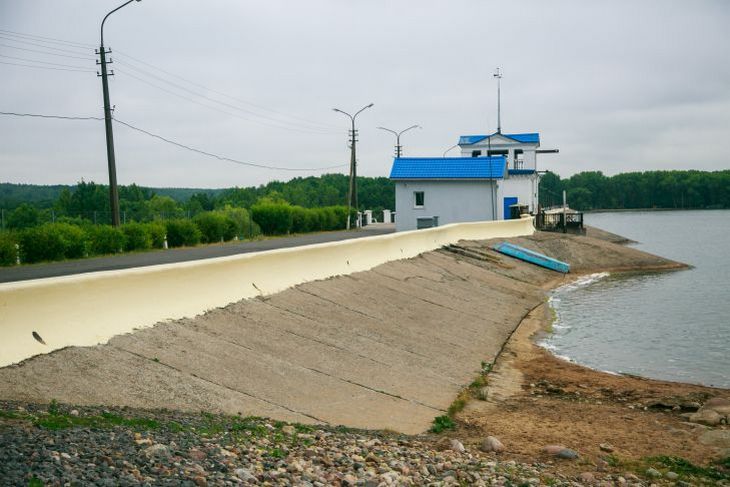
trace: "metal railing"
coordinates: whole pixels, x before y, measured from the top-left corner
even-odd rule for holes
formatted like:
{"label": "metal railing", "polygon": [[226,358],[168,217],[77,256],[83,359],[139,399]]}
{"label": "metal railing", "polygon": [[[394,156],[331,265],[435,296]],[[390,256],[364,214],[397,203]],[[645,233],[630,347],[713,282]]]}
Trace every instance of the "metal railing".
{"label": "metal railing", "polygon": [[539,212],[535,218],[535,225],[538,230],[568,233],[584,233],[583,213],[577,212],[567,212],[551,213]]}

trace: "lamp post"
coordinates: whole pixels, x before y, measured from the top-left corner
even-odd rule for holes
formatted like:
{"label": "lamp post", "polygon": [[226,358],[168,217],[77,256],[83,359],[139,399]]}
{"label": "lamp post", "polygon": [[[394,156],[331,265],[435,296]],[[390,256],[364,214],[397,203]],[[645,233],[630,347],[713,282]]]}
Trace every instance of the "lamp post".
{"label": "lamp post", "polygon": [[402,147],[400,143],[400,136],[407,131],[416,128],[423,128],[419,125],[413,125],[399,132],[394,130],[383,127],[376,127],[379,129],[387,131],[394,134],[396,137],[396,141],[395,152],[396,158],[400,158],[402,154]]}
{"label": "lamp post", "polygon": [[351,137],[351,150],[350,173],[348,193],[348,214],[346,228],[348,231],[350,228],[350,213],[352,206],[357,210],[358,206],[356,176],[357,178],[356,163],[356,144],[357,140],[356,136],[355,121],[356,117],[363,111],[375,105],[371,103],[362,108],[353,115],[337,108],[333,108],[334,111],[341,113],[349,117],[351,121],[351,129],[350,133]]}
{"label": "lamp post", "polygon": [[[108,84],[108,79],[106,54],[112,53],[106,51],[104,45],[104,25],[108,17],[113,13],[127,5],[137,0],[129,0],[108,13],[103,19],[101,25],[100,48],[98,52],[101,60],[96,62],[101,65],[101,73],[103,93],[105,127],[109,178],[109,186],[110,206],[113,226],[118,227],[120,223],[119,200],[116,173],[112,121]],[[111,75],[114,74],[112,70]]]}
{"label": "lamp post", "polygon": [[442,157],[444,157],[445,158],[447,153],[453,149],[459,146],[459,144],[456,144],[448,148],[443,152]]}

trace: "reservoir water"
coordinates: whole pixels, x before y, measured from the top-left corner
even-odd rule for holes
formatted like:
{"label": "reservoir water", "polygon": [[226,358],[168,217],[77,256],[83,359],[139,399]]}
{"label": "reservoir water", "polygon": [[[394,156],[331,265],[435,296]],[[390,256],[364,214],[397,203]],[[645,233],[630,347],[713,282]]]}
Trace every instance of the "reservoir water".
{"label": "reservoir water", "polygon": [[586,223],[629,238],[638,242],[632,247],[692,265],[690,270],[657,273],[603,274],[588,277],[554,291],[550,300],[556,315],[553,333],[540,343],[558,355],[595,369],[643,376],[653,378],[730,388],[730,210],[623,212],[585,214]]}

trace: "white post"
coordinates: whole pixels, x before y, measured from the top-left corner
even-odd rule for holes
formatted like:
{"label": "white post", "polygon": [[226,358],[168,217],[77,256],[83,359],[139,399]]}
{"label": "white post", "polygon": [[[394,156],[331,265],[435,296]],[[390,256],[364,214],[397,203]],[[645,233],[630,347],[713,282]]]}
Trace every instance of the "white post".
{"label": "white post", "polygon": [[566,215],[567,211],[567,203],[566,190],[563,190],[563,216],[564,234],[567,230],[567,219]]}

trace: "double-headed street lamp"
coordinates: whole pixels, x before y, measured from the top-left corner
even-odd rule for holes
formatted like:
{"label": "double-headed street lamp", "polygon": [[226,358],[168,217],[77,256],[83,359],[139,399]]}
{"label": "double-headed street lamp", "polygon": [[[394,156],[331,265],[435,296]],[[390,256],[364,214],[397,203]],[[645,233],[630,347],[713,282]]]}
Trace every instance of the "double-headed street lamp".
{"label": "double-headed street lamp", "polygon": [[394,130],[383,127],[376,127],[379,129],[387,131],[394,134],[396,138],[395,154],[396,158],[400,158],[402,154],[402,147],[400,143],[400,136],[407,131],[416,128],[423,128],[419,125],[414,125],[398,132]]}
{"label": "double-headed street lamp", "polygon": [[334,111],[341,113],[347,116],[351,119],[351,129],[350,134],[351,150],[350,175],[348,193],[348,214],[346,227],[349,231],[351,225],[350,222],[350,212],[353,207],[357,210],[358,206],[356,176],[357,178],[356,163],[356,151],[357,133],[355,127],[355,120],[358,114],[367,109],[372,107],[375,103],[371,103],[362,108],[353,115],[337,108],[333,108]]}
{"label": "double-headed street lamp", "polygon": [[116,173],[111,110],[109,96],[106,54],[112,53],[111,51],[107,52],[104,47],[104,24],[109,16],[116,11],[133,2],[142,0],[129,0],[108,13],[103,19],[101,25],[101,36],[100,48],[98,52],[100,59],[97,63],[101,65],[101,74],[103,91],[104,111],[109,179],[109,184],[110,206],[112,217],[112,225],[118,227],[120,224],[119,200]]}

